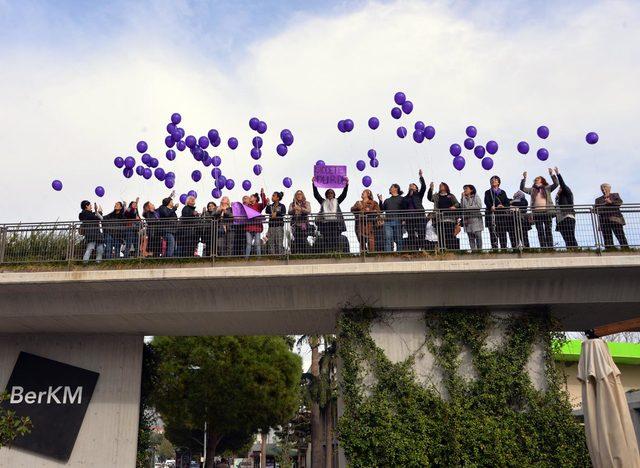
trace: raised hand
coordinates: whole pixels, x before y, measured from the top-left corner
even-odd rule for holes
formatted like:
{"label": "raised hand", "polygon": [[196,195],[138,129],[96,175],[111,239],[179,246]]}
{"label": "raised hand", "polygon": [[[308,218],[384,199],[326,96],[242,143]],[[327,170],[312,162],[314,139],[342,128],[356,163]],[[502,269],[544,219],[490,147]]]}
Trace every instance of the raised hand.
{"label": "raised hand", "polygon": [[349,180],[348,177],[344,177],[345,184],[347,185],[349,184]]}
{"label": "raised hand", "polygon": [[418,171],[419,177],[421,177],[423,176],[423,172],[422,169],[419,169],[419,173]]}
{"label": "raised hand", "polygon": [[559,170],[557,166],[554,168],[556,175],[559,174]]}
{"label": "raised hand", "polygon": [[434,182],[432,182],[434,181],[430,182],[429,189],[432,190],[433,190],[434,186]]}
{"label": "raised hand", "polygon": [[527,177],[527,171],[524,171],[523,174],[523,179],[526,179]]}
{"label": "raised hand", "polygon": [[552,168],[548,168],[549,175],[552,176],[553,176],[553,170]]}

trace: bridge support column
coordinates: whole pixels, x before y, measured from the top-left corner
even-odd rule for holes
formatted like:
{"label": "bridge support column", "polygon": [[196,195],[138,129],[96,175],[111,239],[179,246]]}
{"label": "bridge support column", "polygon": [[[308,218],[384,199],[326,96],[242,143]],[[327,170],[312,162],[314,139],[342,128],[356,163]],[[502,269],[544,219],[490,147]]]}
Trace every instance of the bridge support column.
{"label": "bridge support column", "polygon": [[[134,467],[136,459],[143,342],[143,337],[135,335],[110,335],[0,334],[0,392],[6,389],[10,391],[19,384],[23,390],[14,390],[13,405],[9,399],[8,405],[19,414],[34,414],[32,432],[13,447],[0,449],[0,465],[14,468],[51,467],[82,467],[93,466]],[[54,397],[28,398],[30,389],[35,390],[35,396],[48,390],[51,385]],[[80,425],[74,443],[72,435],[73,420]],[[66,445],[70,454],[67,462],[61,448]],[[45,426],[59,429],[39,432]],[[92,380],[96,383],[92,395],[90,389]],[[80,394],[77,390],[78,385],[85,385]],[[7,388],[12,373],[12,388]],[[65,396],[66,384],[71,388]],[[86,412],[80,407],[87,403]],[[56,394],[55,389],[59,386],[63,386]]]}

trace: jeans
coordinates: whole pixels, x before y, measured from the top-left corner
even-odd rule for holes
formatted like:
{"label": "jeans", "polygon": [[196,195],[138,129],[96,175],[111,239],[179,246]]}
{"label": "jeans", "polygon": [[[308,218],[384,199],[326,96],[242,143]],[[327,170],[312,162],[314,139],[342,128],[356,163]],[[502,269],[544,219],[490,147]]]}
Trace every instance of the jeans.
{"label": "jeans", "polygon": [[402,236],[403,234],[401,222],[398,220],[387,220],[384,225],[385,251],[389,252],[393,252],[393,245],[395,241],[397,251],[402,251]]}
{"label": "jeans", "polygon": [[125,247],[124,252],[124,257],[127,258],[130,256],[131,247],[133,246],[134,253],[134,257],[137,256],[138,248],[138,231],[128,230],[124,232]]}
{"label": "jeans", "polygon": [[534,210],[533,215],[534,222],[537,231],[539,242],[541,248],[549,248],[553,247],[552,226],[552,217],[548,213],[544,212],[535,212]]}
{"label": "jeans", "polygon": [[467,232],[467,234],[469,241],[470,248],[473,250],[481,250],[482,248],[482,231],[477,231],[475,232]]}
{"label": "jeans", "polygon": [[101,241],[100,243],[93,241],[95,242],[88,242],[86,248],[83,258],[83,262],[86,263],[90,260],[93,250],[96,250],[96,262],[100,262],[102,260],[104,249],[104,245]]}
{"label": "jeans", "polygon": [[277,227],[269,227],[268,232],[268,238],[267,242],[268,250],[269,254],[274,255],[284,255],[284,226],[279,226]]}
{"label": "jeans", "polygon": [[[114,258],[120,258],[120,253],[122,244],[122,240],[120,238],[116,239],[111,234],[105,234],[105,258],[109,259]],[[115,248],[115,253],[113,252]]]}
{"label": "jeans", "polygon": [[168,257],[172,257],[174,256],[176,243],[175,236],[173,233],[165,233],[164,236],[163,236],[166,242],[166,251],[165,256]]}
{"label": "jeans", "polygon": [[256,253],[259,257],[261,254],[261,232],[254,232],[246,231],[245,234],[246,238],[245,257],[249,257],[251,253],[252,245],[255,241]]}

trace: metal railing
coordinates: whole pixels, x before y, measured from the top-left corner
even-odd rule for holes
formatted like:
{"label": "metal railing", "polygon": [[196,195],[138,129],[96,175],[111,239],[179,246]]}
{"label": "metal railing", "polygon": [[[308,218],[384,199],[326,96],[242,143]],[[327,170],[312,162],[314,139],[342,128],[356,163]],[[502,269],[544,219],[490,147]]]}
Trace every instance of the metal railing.
{"label": "metal railing", "polygon": [[564,251],[580,250],[598,252],[621,248],[634,250],[640,247],[640,205],[623,205],[618,212],[603,212],[601,207],[577,205],[541,211],[511,207],[490,211],[482,209],[468,210],[461,209],[385,212],[346,212],[333,215],[315,214],[270,218],[265,215],[251,219],[229,218],[196,218],[79,222],[24,223],[0,225],[0,264],[106,261],[117,261],[128,258],[143,259],[209,258],[213,261],[219,258],[287,258],[301,256],[345,256],[362,257],[377,254],[424,252],[537,251],[553,250]]}

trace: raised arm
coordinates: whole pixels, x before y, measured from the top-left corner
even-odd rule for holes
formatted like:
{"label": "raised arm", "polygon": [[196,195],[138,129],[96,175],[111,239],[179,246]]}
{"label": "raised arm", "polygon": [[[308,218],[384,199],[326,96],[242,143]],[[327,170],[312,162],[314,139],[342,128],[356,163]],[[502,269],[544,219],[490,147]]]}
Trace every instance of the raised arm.
{"label": "raised arm", "polygon": [[524,192],[524,193],[531,194],[531,187],[526,187],[525,185],[526,183],[527,173],[526,170],[523,174],[523,177],[520,184],[520,190]]}
{"label": "raised arm", "polygon": [[558,187],[559,183],[558,177],[554,174],[552,169],[550,167],[549,172],[549,173],[553,182],[554,183],[547,187],[548,192],[550,193],[552,192]]}
{"label": "raised arm", "polygon": [[[340,205],[345,199],[347,195],[349,186],[348,181],[347,182],[342,192],[338,198],[337,200]],[[315,185],[314,186],[315,188]]]}
{"label": "raised arm", "polygon": [[315,199],[316,199],[321,206],[324,201],[324,198],[322,197],[318,191],[316,185],[315,187],[315,183],[312,183],[313,193]]}
{"label": "raised arm", "polygon": [[427,193],[427,199],[432,202],[434,202],[433,197],[433,184],[431,184]]}
{"label": "raised arm", "polygon": [[424,179],[422,175],[421,174],[419,178],[420,184],[419,195],[420,199],[423,199],[424,196],[426,191],[426,184]]}

